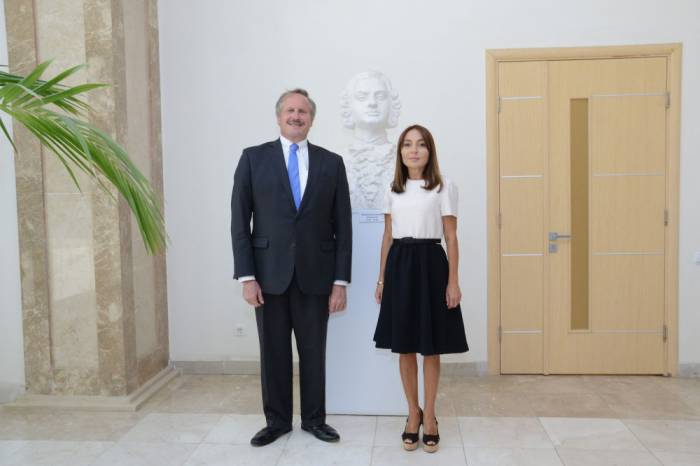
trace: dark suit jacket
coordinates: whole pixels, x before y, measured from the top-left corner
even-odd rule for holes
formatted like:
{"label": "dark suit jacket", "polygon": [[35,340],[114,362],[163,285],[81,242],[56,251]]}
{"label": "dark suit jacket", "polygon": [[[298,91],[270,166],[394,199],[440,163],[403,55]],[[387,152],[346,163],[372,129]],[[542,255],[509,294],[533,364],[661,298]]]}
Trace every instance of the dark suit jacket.
{"label": "dark suit jacket", "polygon": [[295,271],[300,290],[306,294],[330,294],[334,280],[351,281],[352,231],[352,218],[348,185],[344,164],[340,156],[315,145],[308,144],[309,160],[309,174],[298,213],[294,204],[280,139],[243,150],[235,174],[231,205],[231,231],[234,260],[234,278],[254,275],[264,293],[283,294],[288,287]]}

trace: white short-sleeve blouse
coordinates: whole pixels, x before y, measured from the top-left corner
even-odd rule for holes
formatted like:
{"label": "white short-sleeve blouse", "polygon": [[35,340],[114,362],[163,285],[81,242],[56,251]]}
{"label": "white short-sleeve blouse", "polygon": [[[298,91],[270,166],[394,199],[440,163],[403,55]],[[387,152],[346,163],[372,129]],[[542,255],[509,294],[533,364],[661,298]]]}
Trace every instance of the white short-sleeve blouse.
{"label": "white short-sleeve blouse", "polygon": [[440,239],[444,236],[442,216],[457,216],[458,204],[458,191],[456,185],[443,176],[443,186],[439,192],[437,187],[430,191],[423,189],[424,180],[407,180],[405,192],[398,194],[388,189],[385,195],[383,213],[391,215],[393,238],[402,238],[407,237]]}

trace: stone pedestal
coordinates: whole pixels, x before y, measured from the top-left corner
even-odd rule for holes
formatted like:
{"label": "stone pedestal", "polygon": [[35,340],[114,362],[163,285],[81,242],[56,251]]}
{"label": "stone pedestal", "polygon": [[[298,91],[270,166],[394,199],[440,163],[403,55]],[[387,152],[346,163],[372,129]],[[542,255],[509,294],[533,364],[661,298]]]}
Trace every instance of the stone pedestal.
{"label": "stone pedestal", "polygon": [[[353,280],[348,289],[348,310],[331,315],[328,328],[326,365],[327,409],[328,414],[374,415],[406,415],[406,403],[400,377],[398,355],[386,349],[376,349],[373,338],[379,312],[374,296],[379,269],[380,251],[384,227],[384,214],[375,210],[353,210]],[[419,398],[423,399],[422,357],[419,356]]]}
{"label": "stone pedestal", "polygon": [[[169,361],[165,256],[148,256],[127,204],[113,190],[115,200],[84,176],[79,176],[81,191],[74,184],[57,158],[41,147],[29,133],[15,123],[14,135],[19,151],[16,166],[27,397],[19,403],[64,404],[71,399],[96,406],[117,396],[129,406],[135,393],[147,392],[154,380],[167,381]],[[54,59],[45,77],[77,64],[88,64],[69,84],[84,82],[106,82],[112,86],[92,92],[87,100],[94,109],[89,119],[117,140],[151,182],[162,199],[162,173],[157,14],[157,0],[5,0],[10,71],[25,74],[42,61]]]}

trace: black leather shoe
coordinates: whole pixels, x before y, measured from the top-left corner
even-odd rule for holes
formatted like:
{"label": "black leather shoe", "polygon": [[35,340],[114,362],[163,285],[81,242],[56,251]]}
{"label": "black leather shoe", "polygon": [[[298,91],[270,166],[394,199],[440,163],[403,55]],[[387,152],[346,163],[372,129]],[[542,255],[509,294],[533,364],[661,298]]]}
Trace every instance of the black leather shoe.
{"label": "black leather shoe", "polygon": [[320,440],[327,442],[336,442],[340,440],[340,437],[337,431],[326,423],[314,426],[302,426],[302,430],[304,430],[310,433]]}
{"label": "black leather shoe", "polygon": [[267,426],[256,433],[254,437],[250,440],[251,445],[258,447],[266,445],[271,443],[283,435],[291,431],[291,427],[286,429],[275,427],[271,427]]}

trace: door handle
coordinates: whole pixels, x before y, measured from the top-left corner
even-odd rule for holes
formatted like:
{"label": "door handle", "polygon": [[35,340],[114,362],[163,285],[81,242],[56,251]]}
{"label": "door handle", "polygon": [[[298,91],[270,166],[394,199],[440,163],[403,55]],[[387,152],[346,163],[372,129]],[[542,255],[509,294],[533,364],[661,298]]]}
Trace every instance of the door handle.
{"label": "door handle", "polygon": [[571,239],[571,235],[569,234],[560,234],[557,232],[549,232],[549,241],[555,241],[559,239]]}

